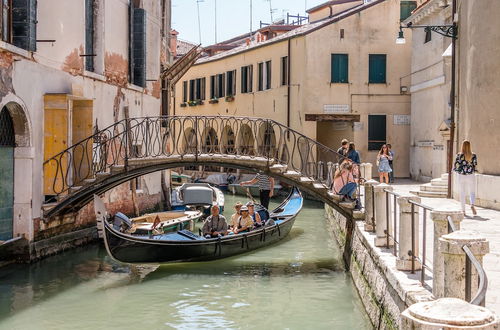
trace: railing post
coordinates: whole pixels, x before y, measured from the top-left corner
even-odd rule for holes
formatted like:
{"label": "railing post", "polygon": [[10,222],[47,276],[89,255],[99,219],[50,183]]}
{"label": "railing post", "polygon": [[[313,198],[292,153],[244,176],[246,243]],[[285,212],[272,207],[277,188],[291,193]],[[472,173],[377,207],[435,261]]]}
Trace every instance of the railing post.
{"label": "railing post", "polygon": [[376,230],[375,246],[382,247],[390,247],[394,243],[393,239],[389,239],[387,235],[392,236],[392,222],[389,221],[389,226],[387,223],[387,217],[391,211],[390,203],[388,210],[386,204],[386,194],[385,190],[392,191],[393,189],[392,187],[384,183],[378,185],[373,187],[374,191],[375,199],[375,232]]}
{"label": "railing post", "polygon": [[330,187],[332,185],[335,172],[335,168],[334,165],[336,165],[332,162],[327,162],[327,182],[326,182],[328,187]]}
{"label": "railing post", "polygon": [[396,266],[398,270],[409,271],[413,272],[422,268],[420,262],[416,258],[419,254],[419,208],[409,202],[411,201],[420,203],[421,198],[413,195],[404,195],[397,198],[397,202],[399,206],[399,236],[398,234],[399,249],[398,258],[396,262]]}
{"label": "railing post", "polygon": [[473,296],[477,293],[478,273],[475,267],[471,267],[471,273],[466,273],[466,255],[463,249],[466,245],[482,266],[483,256],[489,252],[489,242],[477,232],[463,230],[459,230],[452,233],[442,236],[439,241],[440,250],[443,255],[444,265],[444,296],[462,299],[470,298],[466,292],[467,279],[471,281],[471,290],[470,294]]}
{"label": "railing post", "polygon": [[373,188],[380,183],[374,180],[369,180],[364,183],[364,195],[365,215],[365,219],[364,230],[368,232],[375,232],[375,217],[374,206],[375,202],[374,197],[374,193]]}
{"label": "railing post", "polygon": [[372,178],[372,169],[373,165],[370,163],[363,163],[361,164],[360,165],[360,175],[366,180],[371,180]]}
{"label": "railing post", "polygon": [[439,239],[444,235],[448,234],[448,215],[454,223],[457,230],[460,229],[460,224],[463,219],[463,215],[462,211],[437,210],[433,210],[430,214],[431,219],[433,222],[433,267],[432,265],[433,273],[433,283],[432,287],[433,295],[437,298],[444,297],[444,264],[443,257],[439,250]]}

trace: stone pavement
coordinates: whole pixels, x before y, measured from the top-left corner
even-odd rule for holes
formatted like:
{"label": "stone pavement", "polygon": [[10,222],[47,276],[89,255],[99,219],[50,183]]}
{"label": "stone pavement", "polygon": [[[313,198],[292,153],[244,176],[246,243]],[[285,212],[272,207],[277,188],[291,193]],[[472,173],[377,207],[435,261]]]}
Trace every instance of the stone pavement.
{"label": "stone pavement", "polygon": [[[500,211],[478,207],[476,207],[478,212],[477,216],[473,216],[469,206],[466,206],[466,211],[468,215],[461,224],[461,228],[468,230],[473,230],[478,232],[489,241],[490,247],[490,253],[485,256],[483,266],[486,272],[488,279],[488,288],[486,298],[486,306],[492,310],[498,315],[500,315]],[[440,198],[422,198],[422,204],[433,208],[446,209],[456,209],[460,210],[461,207],[459,201]],[[406,193],[417,190],[420,183],[414,181],[402,179],[393,184],[394,192],[399,193]],[[427,225],[428,243],[432,243],[432,222],[428,216]],[[432,261],[432,247],[427,246],[428,256],[426,259]]]}

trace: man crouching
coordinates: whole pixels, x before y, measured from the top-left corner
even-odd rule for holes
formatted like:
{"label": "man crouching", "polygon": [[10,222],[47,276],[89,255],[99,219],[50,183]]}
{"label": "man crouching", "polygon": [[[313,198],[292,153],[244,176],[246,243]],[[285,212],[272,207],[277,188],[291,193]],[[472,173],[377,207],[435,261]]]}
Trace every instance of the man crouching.
{"label": "man crouching", "polygon": [[226,235],[227,231],[227,224],[226,220],[224,216],[219,214],[220,210],[218,205],[214,205],[211,209],[211,215],[207,217],[204,223],[202,228],[202,232],[205,238],[211,238],[220,237]]}

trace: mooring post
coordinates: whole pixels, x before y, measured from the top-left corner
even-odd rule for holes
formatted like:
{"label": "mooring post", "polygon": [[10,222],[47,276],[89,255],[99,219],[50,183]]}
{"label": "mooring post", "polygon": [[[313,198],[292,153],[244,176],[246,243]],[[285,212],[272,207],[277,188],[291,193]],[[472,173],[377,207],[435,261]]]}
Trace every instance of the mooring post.
{"label": "mooring post", "polygon": [[448,234],[448,216],[452,220],[457,230],[460,230],[460,224],[463,219],[463,212],[459,210],[433,210],[430,214],[434,229],[433,236],[433,281],[432,292],[435,297],[439,298],[444,297],[444,290],[443,292],[444,284],[444,263],[443,256],[439,250],[439,239],[444,235]]}

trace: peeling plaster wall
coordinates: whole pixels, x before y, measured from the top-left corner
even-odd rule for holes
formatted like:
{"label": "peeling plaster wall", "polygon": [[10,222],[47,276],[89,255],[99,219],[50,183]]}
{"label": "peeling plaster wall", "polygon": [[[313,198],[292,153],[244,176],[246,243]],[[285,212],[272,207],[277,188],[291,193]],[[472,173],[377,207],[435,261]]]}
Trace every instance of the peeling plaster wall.
{"label": "peeling plaster wall", "polygon": [[[64,0],[55,7],[53,1],[39,1],[37,16],[37,39],[54,39],[55,42],[37,42],[37,52],[31,53],[0,42],[0,108],[10,102],[16,102],[22,106],[29,126],[30,146],[16,149],[18,155],[26,166],[32,181],[25,179],[23,203],[28,209],[19,210],[20,217],[14,221],[14,236],[25,235],[29,240],[52,239],[54,235],[62,235],[95,225],[93,207],[89,205],[76,214],[46,224],[42,222],[43,188],[44,122],[44,95],[48,93],[69,94],[82,93],[82,97],[93,100],[93,124],[103,128],[124,118],[124,107],[128,105],[130,117],[159,116],[161,103],[158,82],[150,81],[145,89],[128,84],[129,31],[128,0],[97,0],[99,16],[96,23],[99,34],[96,38],[96,73],[84,72],[84,58],[80,56],[84,52],[85,36],[84,2],[80,0]],[[158,77],[160,72],[161,24],[161,5],[159,1],[148,0],[141,3],[148,12],[147,29],[148,79]],[[139,210],[156,209],[160,201],[161,191],[160,172],[142,177],[142,192],[138,192]],[[105,198],[112,201],[109,206],[114,210],[122,209],[128,212],[131,208],[130,184],[126,183],[107,193]],[[36,251],[36,257],[56,251],[50,247],[46,252]],[[83,243],[88,241],[71,234],[75,242]]]}

